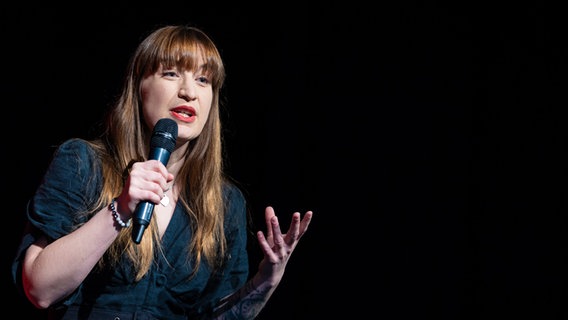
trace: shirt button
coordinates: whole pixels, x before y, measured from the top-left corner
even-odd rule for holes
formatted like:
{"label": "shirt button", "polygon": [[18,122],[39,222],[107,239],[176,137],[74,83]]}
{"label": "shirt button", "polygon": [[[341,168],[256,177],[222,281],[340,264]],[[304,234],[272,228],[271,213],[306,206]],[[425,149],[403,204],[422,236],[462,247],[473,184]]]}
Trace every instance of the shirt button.
{"label": "shirt button", "polygon": [[157,276],[156,280],[156,284],[157,286],[161,286],[165,285],[167,278],[165,275],[160,275],[158,276]]}

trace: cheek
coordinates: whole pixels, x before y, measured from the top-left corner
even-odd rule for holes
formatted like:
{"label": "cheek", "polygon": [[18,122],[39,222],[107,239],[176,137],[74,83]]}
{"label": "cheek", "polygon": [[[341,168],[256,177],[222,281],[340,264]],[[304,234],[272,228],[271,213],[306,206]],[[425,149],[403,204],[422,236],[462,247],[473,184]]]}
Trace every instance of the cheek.
{"label": "cheek", "polygon": [[142,81],[140,85],[140,90],[139,88],[140,94],[140,99],[141,103],[143,106],[147,105],[152,102],[148,100],[155,94],[152,94],[152,86],[148,84],[148,81]]}
{"label": "cheek", "polygon": [[203,105],[201,112],[203,112],[206,116],[205,120],[206,119],[209,117],[211,111],[212,105],[212,99],[208,99],[205,101],[203,101]]}
{"label": "cheek", "polygon": [[160,107],[163,103],[164,95],[164,90],[154,82],[148,80],[142,82],[140,86],[140,94],[141,112],[145,120],[146,124],[151,128],[155,123],[162,115],[162,111]]}
{"label": "cheek", "polygon": [[153,84],[144,86],[143,84],[140,89],[140,97],[143,108],[151,112],[152,109],[163,109],[163,106],[167,106],[171,99],[176,98],[176,91],[169,87],[154,83]]}
{"label": "cheek", "polygon": [[160,95],[161,90],[155,85],[153,85],[142,83],[140,87],[140,97],[143,104],[152,103],[152,102],[160,99]]}
{"label": "cheek", "polygon": [[201,104],[208,110],[210,109],[213,101],[213,93],[211,88],[209,88],[207,89],[201,93],[200,97],[201,101]]}

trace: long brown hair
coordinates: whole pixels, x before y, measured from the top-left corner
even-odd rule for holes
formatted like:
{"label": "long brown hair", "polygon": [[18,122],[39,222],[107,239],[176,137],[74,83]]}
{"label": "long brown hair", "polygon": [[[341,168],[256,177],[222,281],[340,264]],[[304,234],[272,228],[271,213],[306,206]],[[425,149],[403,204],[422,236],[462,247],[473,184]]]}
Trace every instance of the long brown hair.
{"label": "long brown hair", "polygon": [[[226,248],[223,225],[225,208],[222,199],[222,185],[224,181],[219,100],[220,90],[225,79],[225,69],[219,52],[212,40],[202,30],[189,26],[163,26],[150,34],[140,43],[130,61],[120,96],[105,117],[103,133],[99,139],[93,140],[92,144],[101,156],[104,181],[101,195],[96,207],[103,208],[122,191],[126,171],[130,162],[148,159],[150,133],[142,117],[139,87],[141,81],[144,77],[157,71],[160,65],[175,66],[182,70],[196,70],[200,58],[205,58],[205,72],[210,75],[213,93],[213,98],[209,116],[202,132],[197,138],[191,141],[185,155],[186,161],[176,177],[176,185],[180,187],[179,199],[193,222],[191,242],[187,246],[192,255],[194,272],[204,258],[213,269],[222,261]],[[126,253],[134,265],[137,280],[141,279],[148,271],[152,263],[156,251],[161,249],[155,219],[152,220],[146,232],[151,232],[152,237],[144,237],[138,246],[131,239],[131,228],[125,228],[107,252],[101,264],[118,262],[122,254]]]}

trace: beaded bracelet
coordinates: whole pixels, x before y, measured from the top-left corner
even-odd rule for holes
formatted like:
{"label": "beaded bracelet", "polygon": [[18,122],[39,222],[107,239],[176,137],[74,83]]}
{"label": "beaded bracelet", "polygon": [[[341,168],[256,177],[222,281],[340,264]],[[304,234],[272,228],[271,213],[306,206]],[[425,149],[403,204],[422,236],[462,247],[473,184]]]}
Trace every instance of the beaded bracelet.
{"label": "beaded bracelet", "polygon": [[129,218],[127,222],[125,222],[120,218],[120,216],[116,210],[115,203],[117,199],[118,198],[113,198],[112,201],[109,206],[115,221],[123,228],[129,227],[131,224],[131,218],[130,220]]}

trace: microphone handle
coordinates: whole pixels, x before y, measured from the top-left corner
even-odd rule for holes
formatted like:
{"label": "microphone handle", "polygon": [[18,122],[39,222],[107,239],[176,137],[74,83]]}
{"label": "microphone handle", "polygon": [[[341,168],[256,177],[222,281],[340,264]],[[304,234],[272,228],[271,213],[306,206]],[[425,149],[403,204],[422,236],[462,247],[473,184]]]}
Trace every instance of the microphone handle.
{"label": "microphone handle", "polygon": [[[148,201],[143,202],[139,203],[133,216],[133,220],[132,239],[136,244],[139,244],[146,229],[150,222],[154,208],[154,204]],[[163,148],[153,148],[150,152],[149,159],[153,159],[161,161],[165,166],[168,161],[170,156],[170,152]]]}
{"label": "microphone handle", "polygon": [[153,203],[146,201],[140,203],[136,209],[136,213],[133,218],[133,222],[132,237],[133,241],[137,244],[139,244],[141,240],[145,230],[149,224],[151,219],[154,207]]}

